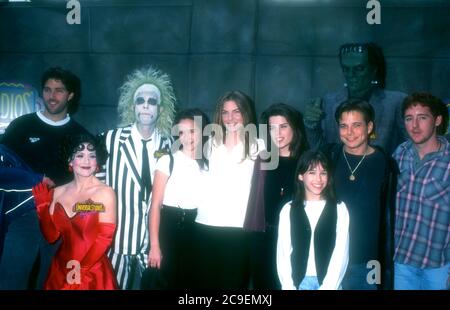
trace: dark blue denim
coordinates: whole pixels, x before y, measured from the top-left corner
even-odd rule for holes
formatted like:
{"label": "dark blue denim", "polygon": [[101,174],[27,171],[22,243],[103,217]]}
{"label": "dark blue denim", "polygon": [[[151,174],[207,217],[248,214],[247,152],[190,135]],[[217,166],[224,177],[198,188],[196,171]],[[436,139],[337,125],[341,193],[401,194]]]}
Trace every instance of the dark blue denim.
{"label": "dark blue denim", "polygon": [[36,210],[31,210],[16,218],[8,225],[8,230],[5,237],[4,248],[0,263],[0,290],[7,290],[42,289],[45,280],[47,276],[51,261],[57,249],[58,245],[50,245],[43,237],[40,230]]}
{"label": "dark blue denim", "polygon": [[[42,180],[43,175],[34,173],[16,154],[4,146],[0,144],[0,269],[0,289],[25,289],[42,288],[47,275],[51,260],[57,247],[49,245],[43,237],[41,233],[33,199],[32,198],[31,188]],[[8,190],[22,190],[17,192]]]}

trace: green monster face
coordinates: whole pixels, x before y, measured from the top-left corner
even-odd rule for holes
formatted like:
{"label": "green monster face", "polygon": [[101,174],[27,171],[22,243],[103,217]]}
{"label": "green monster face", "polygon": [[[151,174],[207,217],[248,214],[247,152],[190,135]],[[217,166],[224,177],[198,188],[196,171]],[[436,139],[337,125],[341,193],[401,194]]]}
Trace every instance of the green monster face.
{"label": "green monster face", "polygon": [[341,56],[341,65],[342,69],[347,85],[349,93],[349,98],[358,98],[365,99],[364,97],[369,93],[374,86],[371,81],[376,80],[376,68],[370,65],[368,59],[368,55],[367,50],[363,52],[350,52],[346,53]]}

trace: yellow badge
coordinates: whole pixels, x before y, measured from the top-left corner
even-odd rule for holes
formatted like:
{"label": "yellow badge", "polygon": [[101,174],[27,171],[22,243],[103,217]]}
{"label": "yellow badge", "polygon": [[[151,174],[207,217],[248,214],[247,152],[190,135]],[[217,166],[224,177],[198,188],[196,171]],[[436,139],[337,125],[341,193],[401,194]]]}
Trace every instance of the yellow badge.
{"label": "yellow badge", "polygon": [[158,159],[164,155],[170,154],[169,153],[167,149],[160,149],[162,150],[158,150],[154,152],[154,158]]}
{"label": "yellow badge", "polygon": [[79,202],[74,205],[73,211],[76,212],[105,212],[105,206],[101,203],[96,203],[94,202],[90,199],[86,200],[88,201],[83,202]]}

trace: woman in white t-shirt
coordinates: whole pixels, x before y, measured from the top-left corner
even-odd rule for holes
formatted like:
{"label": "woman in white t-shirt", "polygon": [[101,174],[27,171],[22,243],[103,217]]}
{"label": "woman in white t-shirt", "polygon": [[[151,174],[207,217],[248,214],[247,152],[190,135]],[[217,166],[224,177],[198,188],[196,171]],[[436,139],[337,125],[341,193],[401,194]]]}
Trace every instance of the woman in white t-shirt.
{"label": "woman in white t-shirt", "polygon": [[307,151],[300,158],[296,171],[298,178],[294,199],[283,207],[280,213],[277,248],[277,271],[283,290],[314,290],[318,289],[331,290],[339,289],[348,264],[349,238],[349,215],[344,202],[338,203],[335,198],[329,160],[321,151]]}
{"label": "woman in white t-shirt", "polygon": [[238,91],[229,91],[218,100],[215,112],[215,128],[207,149],[209,159],[208,186],[204,188],[204,203],[200,205],[196,219],[197,261],[197,284],[198,288],[221,289],[247,289],[249,284],[249,268],[247,242],[247,235],[244,231],[243,227],[251,184],[251,179],[255,160],[258,154],[264,147],[263,141],[257,139],[253,101],[245,93]]}
{"label": "woman in white t-shirt", "polygon": [[160,278],[165,281],[165,286],[159,288],[167,288],[171,289],[192,287],[193,276],[192,237],[192,231],[203,187],[203,176],[208,167],[208,162],[202,154],[202,150],[207,138],[202,137],[203,130],[209,123],[207,116],[198,109],[187,109],[178,113],[174,122],[177,134],[172,150],[179,148],[175,153],[162,156],[158,161],[153,184],[149,223],[150,239],[150,249],[148,257],[148,267],[161,269]]}

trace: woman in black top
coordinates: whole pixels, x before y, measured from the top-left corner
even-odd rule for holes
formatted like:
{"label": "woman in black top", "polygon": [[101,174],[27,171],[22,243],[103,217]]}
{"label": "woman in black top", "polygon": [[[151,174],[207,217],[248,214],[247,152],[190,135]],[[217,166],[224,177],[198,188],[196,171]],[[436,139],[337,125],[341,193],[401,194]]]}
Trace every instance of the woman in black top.
{"label": "woman in black top", "polygon": [[305,137],[301,113],[292,107],[283,103],[278,103],[271,106],[261,114],[261,124],[266,126],[270,133],[271,142],[267,143],[269,154],[260,155],[256,161],[252,181],[252,186],[244,225],[244,229],[250,233],[249,246],[250,256],[252,288],[259,289],[281,289],[276,270],[276,248],[279,213],[283,205],[292,199],[295,175],[295,170],[298,158],[307,148],[307,143]]}

